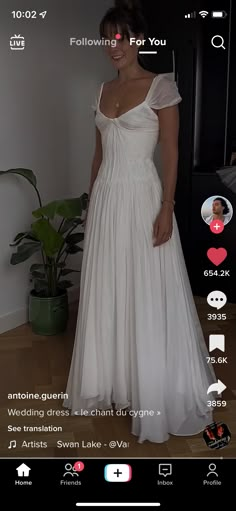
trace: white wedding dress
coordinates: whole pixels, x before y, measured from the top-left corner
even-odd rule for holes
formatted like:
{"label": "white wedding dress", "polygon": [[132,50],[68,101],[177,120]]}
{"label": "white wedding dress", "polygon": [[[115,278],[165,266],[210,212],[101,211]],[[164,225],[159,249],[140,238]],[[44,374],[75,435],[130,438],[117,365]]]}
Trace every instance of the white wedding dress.
{"label": "white wedding dress", "polygon": [[81,415],[82,410],[88,410],[90,414],[99,409],[110,409],[114,404],[116,409],[128,408],[127,413],[137,412],[132,419],[132,433],[138,436],[139,443],[145,440],[161,443],[169,439],[169,435],[191,435],[199,433],[208,424],[212,422],[212,411],[207,402],[215,398],[207,392],[209,386],[216,381],[213,369],[206,363],[208,354],[192,295],[175,218],[172,237],[168,242],[158,247],[153,247],[152,237],[154,221],[161,207],[162,188],[153,159],[154,150],[157,143],[159,130],[158,116],[153,110],[175,105],[181,101],[176,84],[164,75],[156,75],[145,99],[142,103],[116,118],[108,118],[99,109],[102,85],[96,103],[96,124],[102,135],[103,159],[92,191],[85,232],[79,307],[73,355],[64,404],[74,414]]}

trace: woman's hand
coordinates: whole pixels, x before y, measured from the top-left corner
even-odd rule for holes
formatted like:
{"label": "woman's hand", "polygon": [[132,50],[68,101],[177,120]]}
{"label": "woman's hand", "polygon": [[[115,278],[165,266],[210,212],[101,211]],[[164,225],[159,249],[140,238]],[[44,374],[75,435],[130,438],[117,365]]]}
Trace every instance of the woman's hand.
{"label": "woman's hand", "polygon": [[173,208],[171,204],[164,202],[160,211],[153,225],[153,247],[159,246],[164,243],[168,241],[171,237],[173,228]]}

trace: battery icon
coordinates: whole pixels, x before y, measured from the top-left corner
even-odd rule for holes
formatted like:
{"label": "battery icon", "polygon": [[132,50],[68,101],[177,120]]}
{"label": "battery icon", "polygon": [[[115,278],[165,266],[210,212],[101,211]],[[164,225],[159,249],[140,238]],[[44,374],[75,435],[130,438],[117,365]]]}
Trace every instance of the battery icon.
{"label": "battery icon", "polygon": [[227,15],[228,14],[224,11],[214,11],[211,13],[211,17],[217,19],[222,19],[226,17]]}

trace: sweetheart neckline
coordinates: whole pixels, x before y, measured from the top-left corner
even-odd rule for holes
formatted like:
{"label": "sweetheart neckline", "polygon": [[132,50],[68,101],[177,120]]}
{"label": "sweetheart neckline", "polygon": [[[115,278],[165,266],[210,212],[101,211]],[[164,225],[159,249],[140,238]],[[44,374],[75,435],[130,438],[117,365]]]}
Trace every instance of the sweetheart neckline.
{"label": "sweetheart neckline", "polygon": [[107,119],[112,121],[113,120],[118,120],[123,116],[134,110],[139,107],[145,104],[154,115],[157,120],[158,120],[158,116],[157,115],[154,111],[146,102],[146,100],[143,101],[137,105],[130,109],[125,112],[117,117],[113,117],[113,118],[107,116],[101,111],[99,103],[97,109],[101,115]]}
{"label": "sweetheart neckline", "polygon": [[130,112],[146,103],[149,108],[153,113],[156,117],[157,117],[155,113],[147,103],[147,101],[148,97],[151,92],[151,91],[156,79],[162,75],[159,74],[157,75],[155,75],[148,90],[144,100],[140,103],[134,107],[128,110],[122,114],[116,117],[112,117],[112,118],[107,116],[102,112],[100,108],[100,104],[103,88],[104,82],[102,83],[100,93],[98,102],[97,109],[106,119],[111,120],[117,120],[121,118],[123,116]]}

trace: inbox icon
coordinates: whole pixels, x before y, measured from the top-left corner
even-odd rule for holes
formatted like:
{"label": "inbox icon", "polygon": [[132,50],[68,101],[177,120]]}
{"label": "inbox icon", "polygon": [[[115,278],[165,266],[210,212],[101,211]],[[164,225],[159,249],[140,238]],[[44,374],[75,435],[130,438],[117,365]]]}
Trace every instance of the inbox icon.
{"label": "inbox icon", "polygon": [[172,465],[170,464],[160,464],[159,467],[159,475],[161,475],[165,477],[172,475]]}

